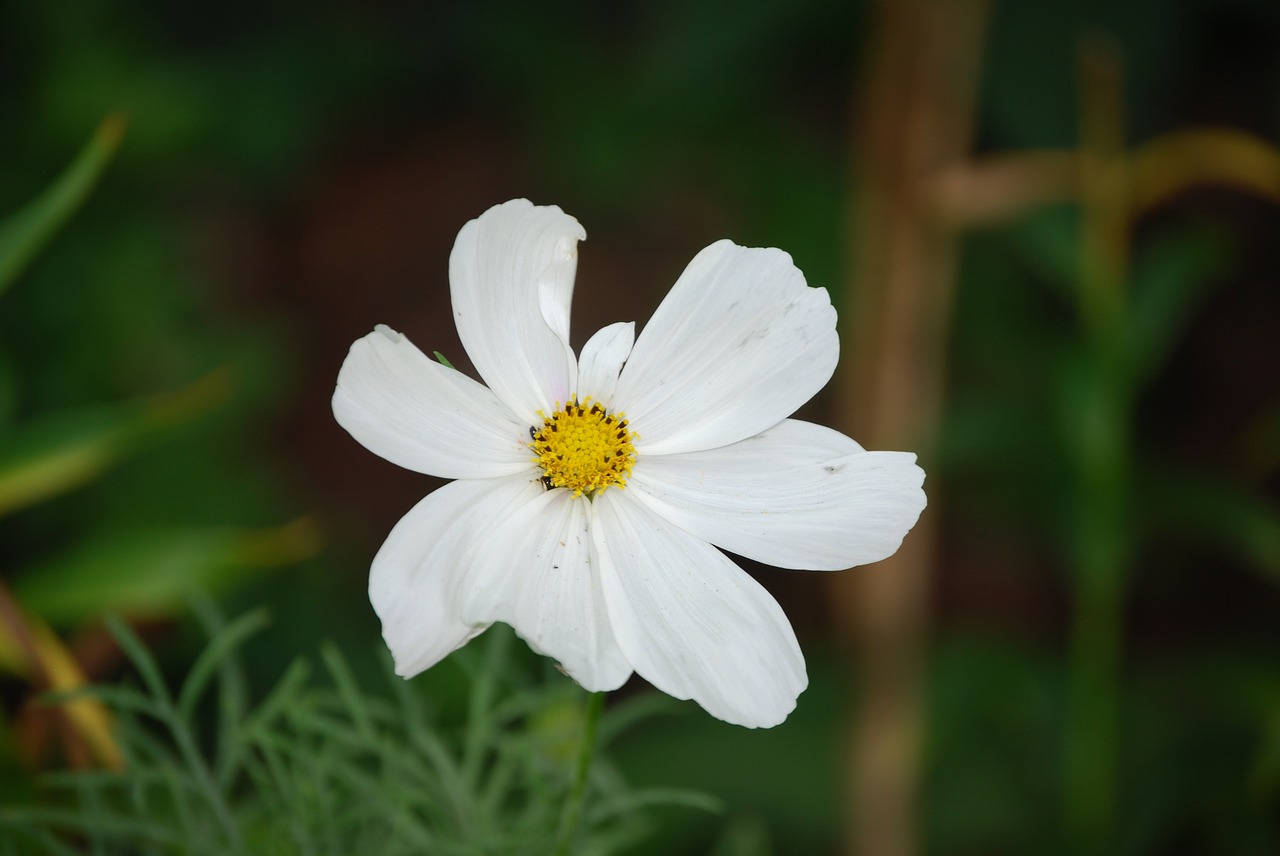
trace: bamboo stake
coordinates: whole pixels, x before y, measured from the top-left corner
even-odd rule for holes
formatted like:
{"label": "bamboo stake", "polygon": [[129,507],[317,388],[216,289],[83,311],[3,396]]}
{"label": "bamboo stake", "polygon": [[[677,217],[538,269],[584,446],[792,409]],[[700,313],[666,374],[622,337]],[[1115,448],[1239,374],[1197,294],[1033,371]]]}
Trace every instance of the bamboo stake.
{"label": "bamboo stake", "polygon": [[[856,325],[841,386],[838,423],[870,448],[917,449],[926,468],[942,397],[946,340],[956,266],[956,231],[934,212],[935,176],[968,156],[986,0],[880,0],[866,88],[855,120],[856,168],[848,294]],[[861,699],[852,727],[845,851],[868,856],[906,856],[916,851],[918,773],[921,738],[930,569],[934,561],[933,517],[928,510],[896,556],[872,568],[833,577],[839,624],[850,629]]]}

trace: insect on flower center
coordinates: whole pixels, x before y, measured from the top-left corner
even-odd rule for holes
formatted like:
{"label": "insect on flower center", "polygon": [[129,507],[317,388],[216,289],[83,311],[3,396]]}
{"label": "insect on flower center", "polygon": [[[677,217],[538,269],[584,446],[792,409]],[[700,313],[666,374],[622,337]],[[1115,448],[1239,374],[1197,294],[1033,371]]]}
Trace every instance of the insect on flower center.
{"label": "insect on flower center", "polygon": [[542,427],[530,427],[531,448],[544,473],[543,480],[547,486],[572,490],[576,497],[586,493],[590,496],[612,485],[622,489],[634,464],[635,452],[633,441],[637,435],[630,431],[623,413],[611,413],[588,397],[580,405],[575,398],[548,416],[539,411],[544,421]]}

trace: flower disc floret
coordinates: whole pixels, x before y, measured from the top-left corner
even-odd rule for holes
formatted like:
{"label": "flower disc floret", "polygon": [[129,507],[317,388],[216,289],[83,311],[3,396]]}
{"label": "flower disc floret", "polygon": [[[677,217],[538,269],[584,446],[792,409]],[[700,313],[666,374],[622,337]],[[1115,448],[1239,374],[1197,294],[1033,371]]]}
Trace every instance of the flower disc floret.
{"label": "flower disc floret", "polygon": [[530,432],[535,461],[542,468],[544,483],[551,487],[571,489],[576,497],[585,493],[590,496],[611,486],[624,488],[635,461],[634,434],[629,428],[624,413],[610,413],[602,406],[588,398],[580,405],[575,398],[549,416],[537,411],[544,421],[541,428],[531,427]]}

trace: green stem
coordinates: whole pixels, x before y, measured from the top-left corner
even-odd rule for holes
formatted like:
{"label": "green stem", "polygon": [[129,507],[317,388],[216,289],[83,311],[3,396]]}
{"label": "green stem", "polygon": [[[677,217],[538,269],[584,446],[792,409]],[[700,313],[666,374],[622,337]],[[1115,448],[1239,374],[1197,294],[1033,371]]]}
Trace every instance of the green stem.
{"label": "green stem", "polygon": [[600,720],[604,705],[605,693],[593,693],[588,697],[583,726],[583,732],[570,791],[562,811],[557,842],[554,852],[555,856],[569,856],[582,814],[589,771],[594,757]]}
{"label": "green stem", "polygon": [[1064,774],[1064,821],[1067,854],[1113,852],[1115,839],[1123,601],[1131,550],[1129,475],[1134,398],[1126,358],[1128,308],[1126,286],[1130,249],[1129,197],[1131,186],[1124,150],[1124,114],[1118,51],[1105,39],[1094,37],[1081,42],[1080,80],[1082,244],[1078,307],[1082,324],[1081,353],[1086,363],[1085,375],[1079,378],[1073,418],[1076,489],[1075,504],[1076,542],[1073,559],[1073,607]]}
{"label": "green stem", "polygon": [[1128,497],[1132,400],[1113,361],[1103,358],[1104,344],[1094,344],[1097,369],[1090,375],[1083,413],[1093,412],[1094,430],[1082,432],[1078,449],[1076,499],[1076,539],[1073,573],[1073,611],[1070,647],[1070,676],[1065,768],[1065,813],[1068,853],[1103,853],[1113,848],[1115,831],[1121,652],[1123,645],[1123,607],[1127,573],[1131,558],[1130,512]]}
{"label": "green stem", "polygon": [[1070,654],[1071,672],[1066,768],[1066,816],[1070,853],[1102,853],[1110,849],[1114,835],[1117,733],[1122,594],[1117,567],[1090,580],[1077,580]]}

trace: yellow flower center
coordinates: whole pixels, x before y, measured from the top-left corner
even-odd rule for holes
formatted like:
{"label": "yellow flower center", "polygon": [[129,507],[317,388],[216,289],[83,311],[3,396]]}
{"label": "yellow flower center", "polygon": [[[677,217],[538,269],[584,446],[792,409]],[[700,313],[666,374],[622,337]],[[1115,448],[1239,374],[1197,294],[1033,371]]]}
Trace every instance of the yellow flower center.
{"label": "yellow flower center", "polygon": [[531,447],[544,474],[543,481],[548,487],[567,488],[579,497],[585,492],[589,496],[612,485],[622,489],[634,464],[635,450],[632,441],[638,436],[630,431],[624,414],[611,414],[588,397],[581,405],[574,399],[548,416],[538,411],[544,422],[541,428],[530,427]]}

